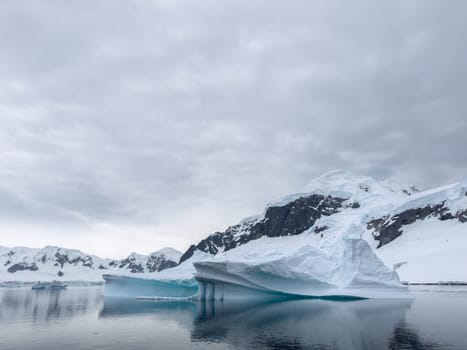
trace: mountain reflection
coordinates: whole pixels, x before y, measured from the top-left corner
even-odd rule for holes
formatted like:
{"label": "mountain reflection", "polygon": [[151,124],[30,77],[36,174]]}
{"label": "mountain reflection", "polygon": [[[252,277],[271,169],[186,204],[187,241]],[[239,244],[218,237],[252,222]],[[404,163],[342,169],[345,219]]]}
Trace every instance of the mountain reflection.
{"label": "mountain reflection", "polygon": [[394,350],[404,349],[419,350],[423,350],[436,349],[443,348],[439,345],[431,342],[422,341],[418,335],[415,330],[411,329],[405,322],[398,325],[394,330],[393,335],[389,343],[389,349]]}
{"label": "mountain reflection", "polygon": [[24,288],[14,288],[10,289],[3,289],[0,295],[0,322],[16,320],[17,319],[25,319],[37,321],[47,321],[57,319],[68,319],[87,312],[91,312],[100,307],[101,299],[96,289],[81,288],[58,290],[32,290]]}

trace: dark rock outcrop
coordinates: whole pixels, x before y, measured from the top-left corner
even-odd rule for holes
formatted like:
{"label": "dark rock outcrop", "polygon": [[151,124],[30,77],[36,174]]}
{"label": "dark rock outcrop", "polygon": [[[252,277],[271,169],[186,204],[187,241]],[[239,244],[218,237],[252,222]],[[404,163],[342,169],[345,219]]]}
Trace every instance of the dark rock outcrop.
{"label": "dark rock outcrop", "polygon": [[38,269],[37,265],[34,263],[29,264],[27,263],[18,263],[9,267],[7,271],[10,273],[14,273],[18,271],[27,271],[25,270],[33,271],[37,271]]}
{"label": "dark rock outcrop", "polygon": [[[215,255],[220,251],[227,251],[264,236],[271,237],[294,235],[300,234],[312,227],[317,220],[323,216],[329,216],[336,213],[343,207],[346,199],[318,194],[301,197],[293,201],[282,206],[272,206],[267,208],[264,218],[260,219],[248,219],[237,225],[228,227],[225,232],[217,232],[200,241],[197,245],[193,245],[181,256],[180,263],[188,259],[198,250]],[[358,203],[353,203],[348,207],[353,208],[359,208]]]}
{"label": "dark rock outcrop", "polygon": [[318,226],[314,228],[314,232],[317,234],[327,230],[330,227],[326,226]]}
{"label": "dark rock outcrop", "polygon": [[467,209],[463,210],[462,210],[458,212],[457,212],[456,216],[460,222],[464,223],[467,222]]}
{"label": "dark rock outcrop", "polygon": [[[62,254],[58,252],[56,252],[55,257],[56,262],[55,264],[56,266],[60,265],[63,269],[63,267],[66,263],[70,263],[70,262],[67,255],[66,254]],[[45,260],[42,262],[45,262],[46,255],[45,255],[41,258]]]}
{"label": "dark rock outcrop", "polygon": [[412,224],[418,220],[423,220],[429,217],[435,217],[442,221],[447,220],[457,219],[462,222],[467,222],[467,210],[458,212],[454,216],[444,203],[434,205],[430,205],[420,208],[415,208],[406,210],[391,217],[387,216],[370,221],[366,224],[368,229],[374,230],[373,237],[379,242],[377,248],[379,248],[391,242],[403,233],[403,226]]}
{"label": "dark rock outcrop", "polygon": [[[70,259],[68,255],[60,252],[61,251],[57,251],[54,256],[55,258],[55,266],[59,266],[59,264],[62,269],[63,268],[65,264],[72,264],[76,266],[77,264],[81,263],[82,265],[83,266],[91,268],[93,267],[93,260],[91,256],[81,256],[74,259]],[[42,262],[44,263],[46,258],[46,254],[42,258]]]}
{"label": "dark rock outcrop", "polygon": [[165,255],[150,255],[146,264],[146,266],[149,272],[159,272],[166,269],[174,267],[178,265],[178,262],[175,262],[166,258]]}
{"label": "dark rock outcrop", "polygon": [[[16,252],[10,251],[7,254],[8,258],[11,258],[15,253]],[[8,266],[11,262],[9,259],[4,263],[4,266]]]}
{"label": "dark rock outcrop", "polygon": [[173,261],[169,259],[163,254],[159,255],[152,255],[148,256],[146,261],[141,261],[141,259],[137,259],[135,255],[131,255],[125,259],[117,261],[111,261],[108,266],[116,266],[121,269],[129,269],[133,273],[141,273],[145,272],[145,267],[148,272],[159,272],[168,268],[174,267],[178,265],[178,262]]}
{"label": "dark rock outcrop", "polygon": [[133,258],[129,257],[120,261],[118,265],[118,268],[125,268],[129,269],[132,273],[140,273],[144,272],[144,268],[140,263],[136,263],[135,258]]}

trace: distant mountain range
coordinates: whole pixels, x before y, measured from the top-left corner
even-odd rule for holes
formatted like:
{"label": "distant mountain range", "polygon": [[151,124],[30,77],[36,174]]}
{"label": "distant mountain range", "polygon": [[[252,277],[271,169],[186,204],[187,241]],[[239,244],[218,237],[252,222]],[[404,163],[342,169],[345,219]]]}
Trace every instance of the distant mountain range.
{"label": "distant mountain range", "polygon": [[178,265],[181,253],[172,248],[165,248],[147,255],[132,253],[125,259],[117,260],[105,259],[76,250],[52,246],[47,246],[41,249],[21,247],[8,248],[0,246],[0,281],[29,281],[58,279],[67,280],[100,281],[103,273],[117,273],[121,274],[142,273],[152,273],[161,271]]}

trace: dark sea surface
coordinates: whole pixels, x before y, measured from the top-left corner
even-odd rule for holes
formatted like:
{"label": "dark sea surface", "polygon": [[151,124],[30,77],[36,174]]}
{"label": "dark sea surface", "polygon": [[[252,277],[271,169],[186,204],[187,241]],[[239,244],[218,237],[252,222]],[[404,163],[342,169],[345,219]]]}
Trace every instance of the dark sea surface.
{"label": "dark sea surface", "polygon": [[101,297],[102,287],[71,287],[60,291],[34,290],[22,288],[0,288],[0,349],[35,349],[61,350],[68,349],[285,349],[467,349],[467,287],[423,287],[411,288],[416,299],[407,301],[365,300],[340,302],[321,300],[302,300],[260,303],[244,302],[239,303],[219,302],[162,302],[110,299]]}

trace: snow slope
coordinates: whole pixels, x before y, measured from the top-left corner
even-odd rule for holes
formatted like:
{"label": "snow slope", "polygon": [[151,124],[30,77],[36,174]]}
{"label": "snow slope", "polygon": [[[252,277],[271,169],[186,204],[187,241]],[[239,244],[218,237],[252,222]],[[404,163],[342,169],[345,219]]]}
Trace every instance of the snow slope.
{"label": "snow slope", "polygon": [[397,270],[403,281],[408,281],[415,283],[462,282],[467,282],[467,225],[453,220],[446,222],[440,221],[435,218],[429,218],[408,226],[402,235],[394,241],[376,250],[379,257],[389,266],[402,263],[401,267]]}
{"label": "snow slope", "polygon": [[[372,221],[373,225],[368,225],[363,237],[368,240],[379,257],[389,266],[399,264],[398,272],[402,280],[412,283],[430,283],[467,282],[467,216],[467,180],[455,184],[419,193],[396,205],[389,211],[380,215],[380,218]],[[379,244],[376,244],[375,239],[379,240]],[[383,240],[380,235],[386,235]],[[380,243],[390,240],[383,245]]]}

